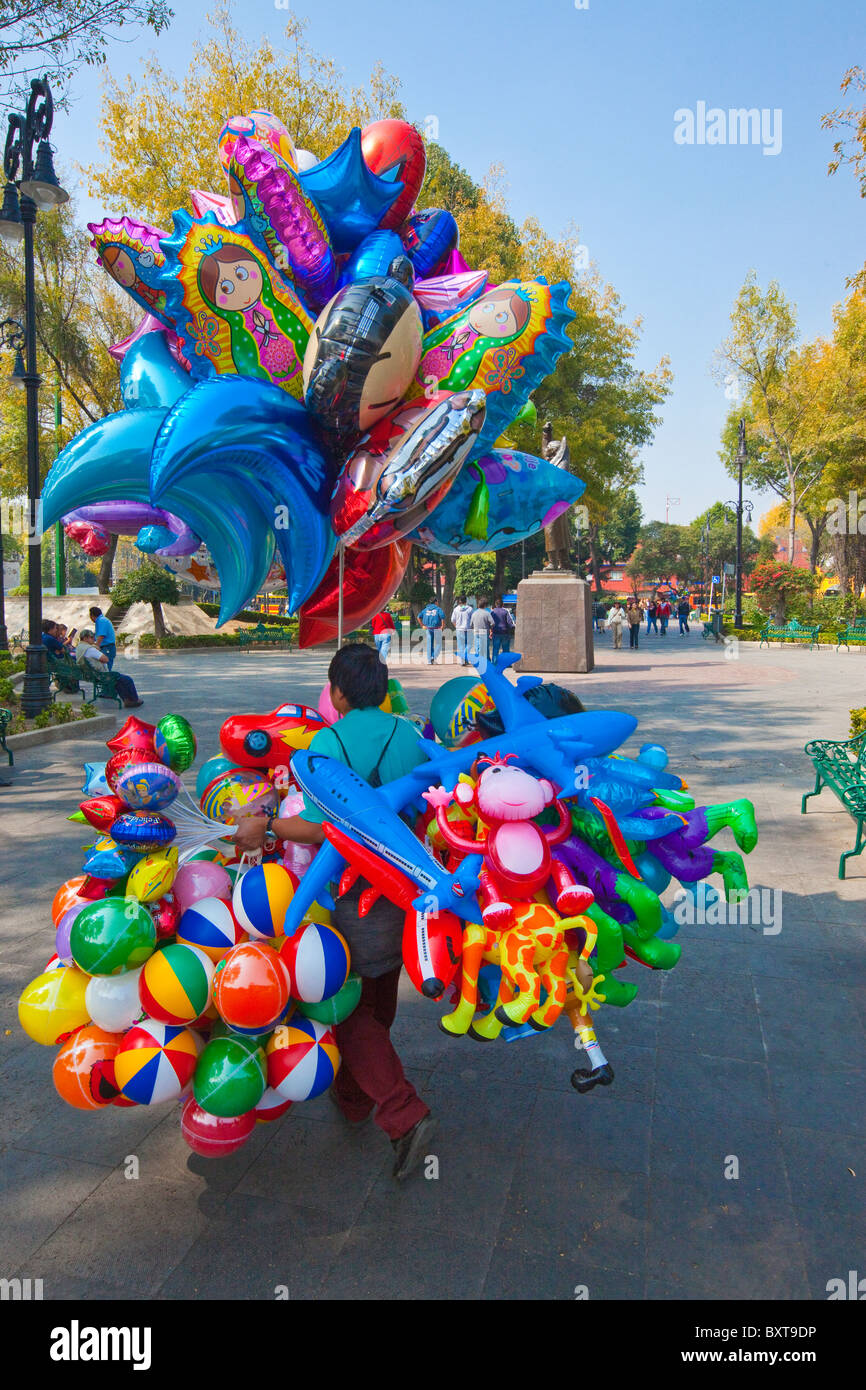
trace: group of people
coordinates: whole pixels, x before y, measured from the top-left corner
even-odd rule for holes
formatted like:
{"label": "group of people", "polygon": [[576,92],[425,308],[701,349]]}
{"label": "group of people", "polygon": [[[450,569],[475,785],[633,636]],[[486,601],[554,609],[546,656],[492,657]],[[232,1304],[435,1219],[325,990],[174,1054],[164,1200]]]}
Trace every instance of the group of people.
{"label": "group of people", "polygon": [[[50,655],[60,658],[69,658],[86,671],[90,668],[99,671],[112,671],[116,657],[116,635],[113,625],[97,606],[89,608],[89,616],[95,627],[82,629],[75,644],[76,630],[69,631],[67,625],[48,619],[42,621],[42,643]],[[138,708],[143,704],[132,679],[124,673],[114,672],[117,691],[126,708]]]}
{"label": "group of people", "polygon": [[[474,607],[463,594],[456,599],[450,622],[454,630],[457,661],[464,666],[470,665],[470,655],[495,660],[500,653],[510,651],[515,622],[512,613],[504,604],[501,596],[497,596],[493,608],[488,607],[483,597]],[[425,632],[425,656],[427,664],[435,664],[441,659],[445,613],[432,594],[417,619]],[[371,627],[375,644],[381,660],[387,662],[391,648],[391,641],[396,629],[393,617],[387,608],[372,618]]]}
{"label": "group of people", "polygon": [[[623,629],[627,626],[629,630],[629,649],[638,649],[642,622],[646,619],[646,633],[654,632],[665,638],[668,624],[675,610],[667,597],[651,599],[646,605],[638,598],[633,596],[628,600],[625,609],[619,601],[606,615],[605,624],[612,632],[614,649],[622,648]],[[690,632],[689,621],[691,606],[687,596],[682,596],[676,602],[676,614],[679,624],[679,634],[685,636]]]}

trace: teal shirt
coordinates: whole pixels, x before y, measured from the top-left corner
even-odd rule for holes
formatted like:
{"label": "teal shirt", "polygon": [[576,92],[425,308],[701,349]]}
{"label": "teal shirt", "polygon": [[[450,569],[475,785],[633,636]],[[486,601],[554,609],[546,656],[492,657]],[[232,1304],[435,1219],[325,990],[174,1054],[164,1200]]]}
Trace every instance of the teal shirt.
{"label": "teal shirt", "polygon": [[[377,708],[366,708],[349,711],[335,726],[349,756],[349,764],[358,775],[368,781],[390,736],[392,740],[379,766],[379,774],[383,784],[405,775],[427,759],[419,746],[419,732],[415,725],[401,717],[388,714]],[[331,757],[345,764],[347,760],[332,728],[326,728],[317,733],[310,744],[310,751]],[[321,824],[326,816],[305,794],[302,815],[305,820]]]}

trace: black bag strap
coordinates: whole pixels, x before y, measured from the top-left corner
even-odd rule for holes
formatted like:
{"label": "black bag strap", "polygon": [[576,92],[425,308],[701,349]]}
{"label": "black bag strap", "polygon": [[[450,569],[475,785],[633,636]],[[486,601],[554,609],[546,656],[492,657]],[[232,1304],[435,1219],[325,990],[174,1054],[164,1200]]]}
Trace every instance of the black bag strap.
{"label": "black bag strap", "polygon": [[[399,725],[395,716],[393,727],[376,763],[367,780],[369,785],[376,787],[383,785],[380,770],[381,765]],[[343,753],[346,763],[352,770],[356,771],[346,748],[335,727],[332,724],[331,729]]]}

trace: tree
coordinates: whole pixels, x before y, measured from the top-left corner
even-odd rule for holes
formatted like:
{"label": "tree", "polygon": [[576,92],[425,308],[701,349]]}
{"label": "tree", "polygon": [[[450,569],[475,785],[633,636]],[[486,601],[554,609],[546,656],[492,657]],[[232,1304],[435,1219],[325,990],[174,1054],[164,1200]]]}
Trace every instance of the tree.
{"label": "tree", "polygon": [[756,596],[758,605],[764,612],[770,613],[775,621],[781,622],[785,620],[789,607],[799,599],[807,597],[811,599],[817,586],[817,577],[810,571],[786,562],[770,561],[757,566],[751,577],[752,589]]}
{"label": "tree", "polygon": [[[834,143],[833,156],[828,166],[828,175],[834,175],[843,164],[851,165],[860,186],[861,197],[866,197],[866,108],[853,106],[838,108],[822,116],[820,125],[823,130],[840,130],[849,132],[848,138],[841,138]],[[851,89],[861,92],[866,91],[866,75],[860,66],[854,66],[846,72],[840,85],[841,93],[846,93]]]}
{"label": "tree", "polygon": [[478,599],[489,599],[493,597],[496,564],[494,553],[482,553],[478,554],[461,556],[457,559],[456,572],[456,591],[458,595],[474,596]]}
{"label": "tree", "polygon": [[234,23],[230,6],[221,2],[207,18],[214,36],[193,46],[190,67],[182,80],[152,56],[143,65],[142,78],[128,77],[122,85],[109,76],[101,117],[107,160],[87,170],[92,192],[100,195],[109,211],[124,212],[133,207],[136,215],[158,227],[171,228],[171,213],[180,206],[191,210],[189,188],[226,189],[226,179],[216,151],[219,132],[229,116],[259,108],[271,110],[281,117],[297,145],[323,157],[339,145],[355,125],[363,126],[376,119],[403,114],[397,95],[400,82],[377,67],[366,89],[347,89],[340,69],[332,60],[318,55],[304,40],[307,23],[290,14],[285,31],[286,49],[278,50],[266,38],[254,43]]}
{"label": "tree", "polygon": [[131,571],[118,580],[111,592],[112,603],[123,610],[137,602],[150,603],[154,621],[154,632],[157,638],[165,636],[166,632],[162,604],[176,605],[180,597],[179,587],[174,576],[153,561],[146,561],[137,570]]}
{"label": "tree", "polygon": [[687,583],[700,572],[699,549],[694,535],[688,527],[653,521],[641,527],[637,548],[625,568],[626,576],[633,581],[642,579],[650,584],[668,583],[675,577],[679,584]]}
{"label": "tree", "polygon": [[[686,529],[690,532],[701,569],[705,557],[710,573],[721,574],[725,564],[735,564],[737,552],[736,539],[736,516],[731,507],[721,502],[717,502],[690,523]],[[742,530],[742,556],[744,573],[748,572],[757,559],[767,550],[750,526],[744,523]],[[772,554],[765,554],[762,558],[772,558]]]}
{"label": "tree", "polygon": [[820,479],[827,456],[816,443],[814,429],[810,427],[810,410],[813,400],[816,347],[795,348],[797,329],[795,312],[776,281],[771,281],[765,293],[757,284],[754,271],[750,271],[739,293],[731,317],[732,331],[719,350],[719,373],[732,370],[748,387],[747,409],[733,408],[724,426],[721,456],[728,474],[737,476],[736,445],[739,417],[747,418],[752,426],[747,432],[748,461],[742,475],[753,486],[772,489],[788,503],[789,560],[793,557],[797,510],[804,498]]}
{"label": "tree", "polygon": [[625,488],[614,495],[605,517],[598,529],[599,549],[607,561],[626,560],[631,556],[638,541],[642,523],[642,507],[634,488]]}
{"label": "tree", "polygon": [[31,77],[47,75],[51,84],[62,90],[66,80],[83,65],[98,66],[105,62],[107,41],[122,39],[124,31],[146,27],[158,34],[168,25],[173,13],[163,0],[0,0],[0,102],[7,109],[15,102],[26,103]]}

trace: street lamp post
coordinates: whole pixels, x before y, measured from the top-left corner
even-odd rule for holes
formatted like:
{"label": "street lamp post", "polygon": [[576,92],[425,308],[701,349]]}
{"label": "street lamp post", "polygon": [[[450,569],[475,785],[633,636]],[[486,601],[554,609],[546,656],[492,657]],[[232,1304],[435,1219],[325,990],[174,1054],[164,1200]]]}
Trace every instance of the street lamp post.
{"label": "street lamp post", "polygon": [[[0,348],[7,348],[14,352],[14,364],[10,379],[15,385],[24,386],[25,372],[22,351],[24,344],[24,328],[16,319],[6,319],[0,325]],[[8,650],[8,635],[5,617],[5,596],[4,561],[2,533],[2,514],[0,514],[0,652]]]}
{"label": "street lamp post", "polygon": [[26,114],[10,113],[4,152],[5,189],[0,220],[0,234],[10,241],[24,240],[24,328],[27,443],[28,531],[29,560],[28,571],[28,642],[21,704],[24,715],[30,718],[48,705],[51,699],[45,649],[41,640],[42,604],[41,489],[39,470],[38,398],[40,379],[37,370],[36,347],[36,312],[34,256],[34,227],[38,210],[51,210],[68,200],[69,194],[58,184],[48,140],[53,121],[53,104],[48,78],[32,79]]}
{"label": "street lamp post", "polygon": [[738,448],[736,461],[738,466],[738,498],[736,503],[727,503],[736,514],[736,573],[735,626],[738,630],[743,627],[742,612],[742,525],[744,509],[751,518],[753,503],[743,500],[743,470],[748,458],[746,446],[745,421],[742,417],[739,423]]}

